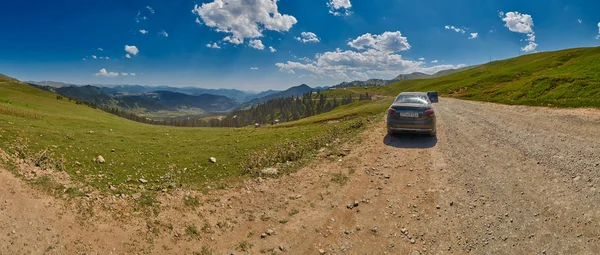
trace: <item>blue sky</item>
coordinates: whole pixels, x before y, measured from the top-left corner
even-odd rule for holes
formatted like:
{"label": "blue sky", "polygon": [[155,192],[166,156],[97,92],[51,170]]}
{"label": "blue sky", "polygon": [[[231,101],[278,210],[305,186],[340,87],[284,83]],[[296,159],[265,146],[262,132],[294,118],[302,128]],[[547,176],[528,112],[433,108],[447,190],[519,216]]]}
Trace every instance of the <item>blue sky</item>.
{"label": "blue sky", "polygon": [[398,74],[416,71],[429,72],[512,57],[532,52],[599,45],[600,1],[568,0],[529,1],[511,0],[465,0],[461,1],[431,0],[426,1],[390,0],[175,0],[170,1],[144,0],[127,1],[119,0],[95,1],[68,0],[60,1],[5,1],[0,9],[0,72],[24,80],[49,80],[80,84],[126,84],[192,86],[211,88],[234,88],[248,90],[282,89],[303,83],[313,86],[325,86],[351,80],[373,78],[391,79]]}

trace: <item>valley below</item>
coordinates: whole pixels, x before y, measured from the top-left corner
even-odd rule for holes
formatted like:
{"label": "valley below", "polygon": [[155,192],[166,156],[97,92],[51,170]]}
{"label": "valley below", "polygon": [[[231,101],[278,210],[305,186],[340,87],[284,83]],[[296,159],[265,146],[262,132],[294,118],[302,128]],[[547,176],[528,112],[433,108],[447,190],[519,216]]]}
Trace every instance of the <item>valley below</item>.
{"label": "valley below", "polygon": [[[355,141],[342,142],[336,149],[325,147],[309,164],[295,172],[275,178],[254,177],[226,188],[203,192],[192,189],[178,188],[158,194],[152,207],[143,208],[144,198],[96,192],[65,200],[31,187],[4,167],[0,172],[0,254],[413,254],[600,254],[600,110],[587,108],[569,109],[506,105],[442,98],[435,108],[438,119],[438,138],[405,135],[387,136],[383,118],[369,125]],[[40,171],[31,166],[21,165],[17,171],[28,173]]]}

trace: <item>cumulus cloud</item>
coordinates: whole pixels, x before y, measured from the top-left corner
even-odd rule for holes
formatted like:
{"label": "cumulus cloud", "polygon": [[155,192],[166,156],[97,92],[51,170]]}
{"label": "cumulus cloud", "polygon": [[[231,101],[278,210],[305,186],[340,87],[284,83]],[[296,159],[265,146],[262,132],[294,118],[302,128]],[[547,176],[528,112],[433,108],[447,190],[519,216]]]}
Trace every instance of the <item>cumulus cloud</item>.
{"label": "cumulus cloud", "polygon": [[126,54],[125,57],[129,59],[130,57],[131,59],[131,55],[130,54]]}
{"label": "cumulus cloud", "polygon": [[150,6],[146,6],[146,7],[152,15],[153,14],[155,13],[154,9]]}
{"label": "cumulus cloud", "polygon": [[128,76],[129,74],[125,72],[123,72],[122,71],[121,76]]}
{"label": "cumulus cloud", "polygon": [[392,32],[387,31],[380,35],[373,35],[369,33],[364,34],[349,42],[348,45],[356,49],[362,50],[363,49],[372,48],[380,51],[391,52],[397,52],[407,50],[411,47],[406,37],[402,37],[401,33],[400,31]]}
{"label": "cumulus cloud", "polygon": [[529,42],[528,45],[527,45],[520,49],[523,51],[528,52],[534,51],[537,48],[538,44],[534,42]]}
{"label": "cumulus cloud", "polygon": [[505,22],[505,27],[507,27],[510,31],[520,33],[528,34],[533,33],[533,28],[534,24],[533,23],[532,16],[527,14],[522,14],[518,12],[507,12],[502,20]]}
{"label": "cumulus cloud", "polygon": [[420,58],[417,60],[421,61],[425,61],[425,58]]}
{"label": "cumulus cloud", "polygon": [[257,40],[251,40],[248,45],[253,48],[260,50],[264,50],[265,46],[263,44],[261,40],[255,39]]}
{"label": "cumulus cloud", "polygon": [[276,52],[277,50],[271,46],[269,46],[270,53],[271,52]]}
{"label": "cumulus cloud", "polygon": [[398,54],[371,49],[361,52],[349,50],[344,51],[337,49],[336,51],[317,54],[314,60],[303,63],[292,61],[288,61],[285,63],[276,63],[276,66],[280,68],[280,71],[294,74],[298,71],[306,71],[320,77],[328,77],[336,79],[343,79],[348,80],[352,77],[359,78],[371,77],[376,78],[380,78],[383,76],[392,77],[402,73],[420,72],[431,73],[452,68],[462,67],[463,65],[454,66],[452,65],[425,67],[423,62],[405,60]]}
{"label": "cumulus cloud", "polygon": [[147,34],[148,32],[149,31],[143,29],[138,31],[142,34]]}
{"label": "cumulus cloud", "polygon": [[445,28],[447,30],[452,30],[458,33],[464,33],[462,34],[466,33],[465,29],[456,27],[451,25],[446,25]]}
{"label": "cumulus cloud", "polygon": [[331,0],[326,4],[329,8],[329,13],[334,15],[337,16],[348,16],[352,14],[351,8],[352,6],[350,0]]}
{"label": "cumulus cloud", "polygon": [[438,60],[435,60],[431,61],[431,63],[438,63],[440,61]]}
{"label": "cumulus cloud", "polygon": [[243,42],[244,41],[238,38],[227,36],[222,40],[233,44],[242,44]]}
{"label": "cumulus cloud", "polygon": [[526,14],[522,14],[518,12],[508,12],[506,13],[500,12],[501,18],[505,22],[505,26],[511,31],[516,33],[527,34],[528,40],[529,44],[520,49],[523,51],[528,52],[534,51],[537,47],[539,45],[535,43],[535,33],[533,29],[534,25],[533,20],[531,15]]}
{"label": "cumulus cloud", "polygon": [[295,39],[304,43],[315,43],[320,42],[320,40],[315,33],[309,32],[302,32],[300,37],[296,37]]}
{"label": "cumulus cloud", "polygon": [[[136,76],[136,73],[130,73],[131,76]],[[142,72],[142,74],[143,74],[143,73]]]}
{"label": "cumulus cloud", "polygon": [[257,70],[260,68],[256,67],[250,67],[251,70]]}
{"label": "cumulus cloud", "polygon": [[343,50],[339,48],[334,51],[330,51],[316,54],[314,58],[298,58],[292,54],[295,59],[299,59],[301,61],[291,61],[276,63],[280,71],[292,74],[297,74],[301,77],[312,77],[318,79],[326,77],[342,80],[390,77],[394,77],[402,73],[420,72],[431,73],[452,68],[458,68],[465,65],[448,65],[426,66],[424,58],[420,58],[419,61],[405,60],[398,52],[410,49],[410,45],[406,37],[402,37],[400,31],[394,32],[386,32],[380,35],[364,34],[351,41],[347,44],[354,49],[350,50]]}
{"label": "cumulus cloud", "polygon": [[470,33],[470,35],[469,39],[474,39],[479,37],[477,36],[479,36],[477,32],[473,33]]}
{"label": "cumulus cloud", "polygon": [[103,51],[103,48],[98,48],[99,51]]}
{"label": "cumulus cloud", "polygon": [[218,32],[231,34],[223,40],[236,44],[242,44],[246,38],[258,38],[263,36],[263,31],[268,30],[282,32],[287,32],[297,21],[294,16],[279,13],[277,4],[277,0],[253,0],[249,1],[229,0],[213,0],[212,2],[204,3],[200,6],[196,4],[192,12],[197,14],[205,25],[214,29]]}
{"label": "cumulus cloud", "polygon": [[93,60],[94,59],[97,59],[97,56],[96,55],[92,55]]}
{"label": "cumulus cloud", "polygon": [[166,37],[170,36],[169,35],[166,31],[162,30],[159,34],[160,35]]}
{"label": "cumulus cloud", "polygon": [[202,23],[198,17],[196,17],[195,22],[198,24],[202,24]]}
{"label": "cumulus cloud", "polygon": [[[131,54],[132,55],[136,56],[139,52],[138,48],[136,46],[132,46],[126,45],[125,46],[124,50],[130,54],[128,54],[127,55]],[[129,56],[128,58],[130,58]]]}
{"label": "cumulus cloud", "polygon": [[206,45],[206,47],[216,49],[220,49],[221,47],[216,43],[210,44],[210,43]]}
{"label": "cumulus cloud", "polygon": [[582,24],[582,20],[580,19],[577,20],[579,24]]}
{"label": "cumulus cloud", "polygon": [[596,35],[596,39],[600,39],[600,22],[596,25],[598,25],[599,31],[597,37]]}
{"label": "cumulus cloud", "polygon": [[113,77],[119,76],[119,73],[115,72],[109,72],[104,68],[100,70],[99,71],[99,72],[94,75],[96,76]]}

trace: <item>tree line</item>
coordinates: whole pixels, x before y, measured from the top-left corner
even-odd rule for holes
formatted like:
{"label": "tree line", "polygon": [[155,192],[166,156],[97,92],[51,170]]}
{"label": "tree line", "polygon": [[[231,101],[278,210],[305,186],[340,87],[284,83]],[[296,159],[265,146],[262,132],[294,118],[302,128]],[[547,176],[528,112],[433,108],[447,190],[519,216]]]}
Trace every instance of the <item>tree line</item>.
{"label": "tree line", "polygon": [[[90,107],[100,109],[106,112],[134,121],[149,124],[188,127],[242,127],[257,124],[273,124],[296,120],[328,112],[340,106],[350,104],[356,101],[373,100],[368,93],[362,94],[357,98],[350,95],[339,98],[334,97],[330,98],[325,94],[318,92],[314,93],[310,92],[300,96],[283,98],[271,100],[245,109],[237,109],[224,116],[207,119],[203,119],[199,117],[175,117],[164,120],[155,120],[140,116],[134,113],[126,111],[116,107],[107,105],[98,105],[97,103],[88,101],[68,98],[69,100],[73,100],[78,104],[84,104]],[[57,100],[62,100],[62,96],[57,96]]]}

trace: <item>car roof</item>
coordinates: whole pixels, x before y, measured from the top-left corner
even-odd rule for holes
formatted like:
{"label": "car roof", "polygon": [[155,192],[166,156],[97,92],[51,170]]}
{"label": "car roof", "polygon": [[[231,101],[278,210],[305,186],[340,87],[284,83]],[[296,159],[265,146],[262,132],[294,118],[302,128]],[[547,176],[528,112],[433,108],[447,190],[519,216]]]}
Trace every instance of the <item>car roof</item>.
{"label": "car roof", "polygon": [[427,96],[427,93],[423,92],[402,92],[398,95],[416,96]]}

